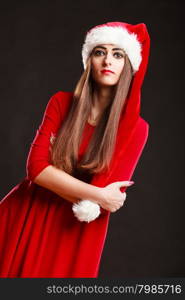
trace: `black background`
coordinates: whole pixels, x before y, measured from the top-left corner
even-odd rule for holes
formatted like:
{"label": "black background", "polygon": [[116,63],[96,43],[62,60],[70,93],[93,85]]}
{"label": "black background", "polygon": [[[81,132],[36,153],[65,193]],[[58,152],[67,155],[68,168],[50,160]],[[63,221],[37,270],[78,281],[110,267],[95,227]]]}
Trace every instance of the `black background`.
{"label": "black background", "polygon": [[0,166],[1,170],[1,199],[17,184],[26,176],[26,161],[31,142],[41,121],[47,103],[51,95],[60,90],[67,91],[72,91],[83,70],[81,54],[81,48],[86,31],[96,25],[112,21],[120,21],[133,24],[146,23],[151,40],[151,48],[148,68],[142,90],[142,98],[141,115],[150,125],[149,138],[133,177],[135,184],[127,190],[127,200],[123,208],[111,215],[108,233],[101,262],[99,278],[123,277],[185,277],[185,226],[184,213],[185,209],[183,193],[184,179],[184,136],[183,132],[184,110],[184,12],[183,1],[86,1],[39,0],[35,1],[20,0],[0,5],[0,84],[1,116],[0,120],[1,150]]}

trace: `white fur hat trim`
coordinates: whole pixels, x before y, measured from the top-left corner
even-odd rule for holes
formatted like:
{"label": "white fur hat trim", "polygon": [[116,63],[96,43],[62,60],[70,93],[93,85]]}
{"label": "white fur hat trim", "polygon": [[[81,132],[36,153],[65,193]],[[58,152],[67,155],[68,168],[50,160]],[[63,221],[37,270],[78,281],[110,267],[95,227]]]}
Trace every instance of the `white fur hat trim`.
{"label": "white fur hat trim", "polygon": [[135,33],[129,33],[126,28],[124,28],[120,26],[108,26],[104,26],[96,27],[92,29],[88,32],[86,36],[85,41],[82,47],[82,57],[83,61],[84,69],[86,68],[86,63],[89,56],[94,47],[99,45],[102,44],[114,44],[119,47],[123,49],[128,56],[134,71],[134,73],[138,70],[142,59],[141,53],[142,47],[141,43],[138,41],[137,36]]}

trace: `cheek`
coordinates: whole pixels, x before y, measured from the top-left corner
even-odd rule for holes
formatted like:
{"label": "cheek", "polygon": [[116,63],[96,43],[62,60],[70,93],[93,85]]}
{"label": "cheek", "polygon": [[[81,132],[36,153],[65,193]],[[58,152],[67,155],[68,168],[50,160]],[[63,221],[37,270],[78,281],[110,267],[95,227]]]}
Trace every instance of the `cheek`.
{"label": "cheek", "polygon": [[96,73],[97,72],[99,68],[99,64],[98,61],[92,61],[91,70],[92,68],[93,73]]}
{"label": "cheek", "polygon": [[120,63],[117,65],[117,74],[120,75],[124,67],[125,62],[124,61]]}

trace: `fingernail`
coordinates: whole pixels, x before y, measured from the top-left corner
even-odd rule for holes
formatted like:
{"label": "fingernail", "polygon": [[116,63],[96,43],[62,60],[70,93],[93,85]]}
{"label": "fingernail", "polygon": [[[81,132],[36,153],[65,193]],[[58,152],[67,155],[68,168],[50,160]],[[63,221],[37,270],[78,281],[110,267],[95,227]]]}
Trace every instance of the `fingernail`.
{"label": "fingernail", "polygon": [[129,181],[129,185],[135,184],[134,183],[134,181]]}

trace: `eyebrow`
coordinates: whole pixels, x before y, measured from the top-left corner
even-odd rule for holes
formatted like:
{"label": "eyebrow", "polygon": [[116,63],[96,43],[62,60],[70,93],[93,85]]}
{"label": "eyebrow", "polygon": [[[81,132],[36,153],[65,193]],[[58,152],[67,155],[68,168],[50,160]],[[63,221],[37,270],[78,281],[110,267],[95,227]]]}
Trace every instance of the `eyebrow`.
{"label": "eyebrow", "polygon": [[[97,48],[101,48],[106,50],[107,48],[103,46],[96,46],[95,49]],[[120,50],[124,52],[123,49],[119,48],[114,48],[111,50]]]}

